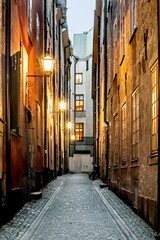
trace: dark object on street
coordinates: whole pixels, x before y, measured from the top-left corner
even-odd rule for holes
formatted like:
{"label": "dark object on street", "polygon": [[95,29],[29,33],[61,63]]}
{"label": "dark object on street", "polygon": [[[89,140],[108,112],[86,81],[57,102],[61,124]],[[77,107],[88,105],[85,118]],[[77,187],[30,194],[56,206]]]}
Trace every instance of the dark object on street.
{"label": "dark object on street", "polygon": [[156,235],[155,238],[155,239],[159,240],[157,239],[160,239],[160,235]]}
{"label": "dark object on street", "polygon": [[108,184],[100,184],[100,188],[104,188],[108,187]]}
{"label": "dark object on street", "polygon": [[31,195],[31,199],[37,200],[41,198],[42,196],[42,192],[33,192],[29,195]]}
{"label": "dark object on street", "polygon": [[99,178],[99,167],[95,164],[93,167],[93,169],[91,173],[89,175],[89,179],[91,180],[95,180]]}

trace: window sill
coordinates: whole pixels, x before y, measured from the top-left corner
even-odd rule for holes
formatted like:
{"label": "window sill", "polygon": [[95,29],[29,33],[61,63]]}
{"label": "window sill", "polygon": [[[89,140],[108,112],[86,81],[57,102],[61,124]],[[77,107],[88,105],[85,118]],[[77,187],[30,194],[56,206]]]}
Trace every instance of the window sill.
{"label": "window sill", "polygon": [[131,161],[131,163],[138,162],[139,161],[138,158],[132,158]]}
{"label": "window sill", "polygon": [[5,120],[4,122],[0,117],[0,122],[4,124],[5,124]]}
{"label": "window sill", "polygon": [[152,166],[153,165],[157,165],[158,163],[158,151],[156,152],[150,154],[152,155],[149,155],[148,164],[148,165]]}
{"label": "window sill", "polygon": [[122,160],[121,162],[121,166],[122,165],[126,164],[126,160]]}
{"label": "window sill", "polygon": [[134,168],[140,167],[139,166],[139,159],[137,158],[132,158],[131,161],[131,166],[129,167]]}
{"label": "window sill", "polygon": [[130,39],[129,44],[131,43],[134,37],[137,30],[137,28],[135,28],[133,33]]}
{"label": "window sill", "polygon": [[114,77],[113,82],[115,81],[117,77],[117,72]]}
{"label": "window sill", "polygon": [[16,136],[14,137],[19,137],[19,136],[16,130],[12,129],[11,131],[11,135]]}
{"label": "window sill", "polygon": [[124,54],[120,63],[120,67],[121,66],[124,60],[125,56],[125,54]]}
{"label": "window sill", "polygon": [[76,83],[76,85],[82,85],[83,83],[84,82],[80,83]]}
{"label": "window sill", "polygon": [[118,164],[116,162],[113,167],[114,167],[115,170],[118,170],[119,168]]}

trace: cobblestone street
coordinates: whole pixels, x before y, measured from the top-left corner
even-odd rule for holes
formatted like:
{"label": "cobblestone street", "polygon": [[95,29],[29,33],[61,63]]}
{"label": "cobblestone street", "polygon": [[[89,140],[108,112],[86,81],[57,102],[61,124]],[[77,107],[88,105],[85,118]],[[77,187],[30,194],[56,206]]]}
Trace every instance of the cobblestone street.
{"label": "cobblestone street", "polygon": [[99,188],[100,180],[97,180],[93,182],[89,180],[87,175],[83,174],[70,174],[58,178],[50,183],[42,192],[42,198],[36,201],[34,200],[25,204],[21,211],[15,215],[15,217],[7,224],[2,227],[0,231],[0,240],[16,240],[20,239],[25,240],[72,240],[102,240],[113,239],[117,240],[128,239],[147,239],[145,240],[155,239],[153,230],[147,225],[128,207],[116,196],[106,188],[102,189]]}

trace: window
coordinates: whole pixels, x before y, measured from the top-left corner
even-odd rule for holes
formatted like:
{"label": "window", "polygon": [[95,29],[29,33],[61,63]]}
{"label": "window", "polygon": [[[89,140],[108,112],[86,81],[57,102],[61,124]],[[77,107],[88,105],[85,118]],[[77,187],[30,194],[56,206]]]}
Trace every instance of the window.
{"label": "window", "polygon": [[152,124],[151,129],[151,148],[152,152],[156,152],[158,148],[158,85],[158,60],[153,66],[151,69],[151,96],[152,100],[151,101],[151,115],[152,121],[151,119]]}
{"label": "window", "polygon": [[90,70],[89,69],[89,60],[87,60],[86,63],[86,71]]}
{"label": "window", "polygon": [[32,0],[28,0],[28,33],[31,40],[32,38]]}
{"label": "window", "polygon": [[133,92],[132,97],[132,158],[134,159],[138,158],[138,154],[139,140],[139,90],[138,88]]}
{"label": "window", "polygon": [[21,52],[21,48],[20,51],[19,51],[15,53],[11,57],[11,87],[10,91],[11,95],[11,117],[11,128],[14,133],[18,135],[21,135],[21,129],[22,131],[21,124],[22,124],[21,119],[22,98],[22,63]]}
{"label": "window", "polygon": [[36,18],[36,22],[37,32],[36,36],[37,48],[37,58],[39,58],[39,54],[40,40],[40,21],[38,13],[37,12]]}
{"label": "window", "polygon": [[113,75],[114,79],[117,73],[117,19],[115,19],[114,25],[114,29],[113,34],[114,32],[114,40],[113,55]]}
{"label": "window", "polygon": [[114,131],[115,129],[114,134],[114,164],[117,165],[118,165],[118,158],[119,160],[118,155],[118,115],[116,115],[114,119]]}
{"label": "window", "polygon": [[41,110],[40,105],[37,101],[37,144],[40,148],[41,144]]}
{"label": "window", "polygon": [[120,0],[120,35],[121,51],[121,60],[125,54],[125,0]]}
{"label": "window", "polygon": [[108,48],[108,87],[110,90],[111,84],[111,46],[109,43]]}
{"label": "window", "polygon": [[84,95],[76,95],[76,111],[83,111],[84,109]]}
{"label": "window", "polygon": [[78,141],[82,141],[83,139],[84,124],[82,123],[76,123],[75,132],[75,140]]}
{"label": "window", "polygon": [[132,36],[136,28],[136,0],[131,0],[131,4],[130,17],[130,38]]}
{"label": "window", "polygon": [[121,127],[122,131],[121,140],[121,149],[122,151],[121,150],[122,155],[121,153],[122,157],[122,160],[125,160],[126,156],[127,139],[127,135],[126,120],[126,103],[125,103],[122,108],[121,111],[122,126]]}
{"label": "window", "polygon": [[81,73],[77,73],[76,76],[76,84],[82,84],[83,80],[82,82],[82,74]]}

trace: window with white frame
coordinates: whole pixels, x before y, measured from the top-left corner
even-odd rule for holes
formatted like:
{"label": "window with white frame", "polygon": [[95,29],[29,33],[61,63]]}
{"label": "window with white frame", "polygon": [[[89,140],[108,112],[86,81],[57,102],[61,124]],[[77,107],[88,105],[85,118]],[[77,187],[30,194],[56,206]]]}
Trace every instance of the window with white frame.
{"label": "window with white frame", "polygon": [[28,33],[31,40],[32,38],[32,0],[28,0]]}
{"label": "window with white frame", "polygon": [[151,129],[151,149],[152,153],[157,152],[158,146],[158,61],[156,61],[156,62],[151,69],[151,124],[152,122]]}
{"label": "window with white frame", "polygon": [[139,88],[138,88],[133,92],[132,97],[132,159],[138,158],[139,139]]}
{"label": "window with white frame", "polygon": [[118,158],[119,160],[118,153],[118,116],[117,114],[114,118],[114,165],[118,165]]}
{"label": "window with white frame", "polygon": [[76,84],[82,84],[83,82],[82,73],[76,73]]}
{"label": "window with white frame", "polygon": [[37,12],[36,19],[36,25],[37,31],[36,36],[37,50],[37,58],[39,58],[39,54],[40,40],[40,21],[38,13]]}
{"label": "window with white frame", "polygon": [[125,0],[120,0],[120,41],[121,47],[120,45],[121,53],[121,60],[125,54]]}
{"label": "window with white frame", "polygon": [[114,36],[113,34],[114,39],[113,54],[113,76],[115,79],[115,75],[117,74],[117,35],[118,31],[117,24],[117,18],[116,18],[114,23],[114,27],[113,32]]}
{"label": "window with white frame", "polygon": [[130,36],[132,36],[136,28],[136,0],[131,0],[130,15]]}
{"label": "window with white frame", "polygon": [[126,155],[127,141],[127,133],[126,118],[126,103],[122,106],[121,113],[121,125],[122,123],[121,128],[121,151],[122,161],[126,159]]}
{"label": "window with white frame", "polygon": [[82,141],[83,140],[84,128],[84,123],[76,123],[75,128],[75,140],[78,141]]}
{"label": "window with white frame", "polygon": [[37,101],[37,144],[40,148],[41,144],[41,108],[39,103]]}
{"label": "window with white frame", "polygon": [[110,89],[111,79],[111,47],[109,43],[108,48],[108,83]]}

